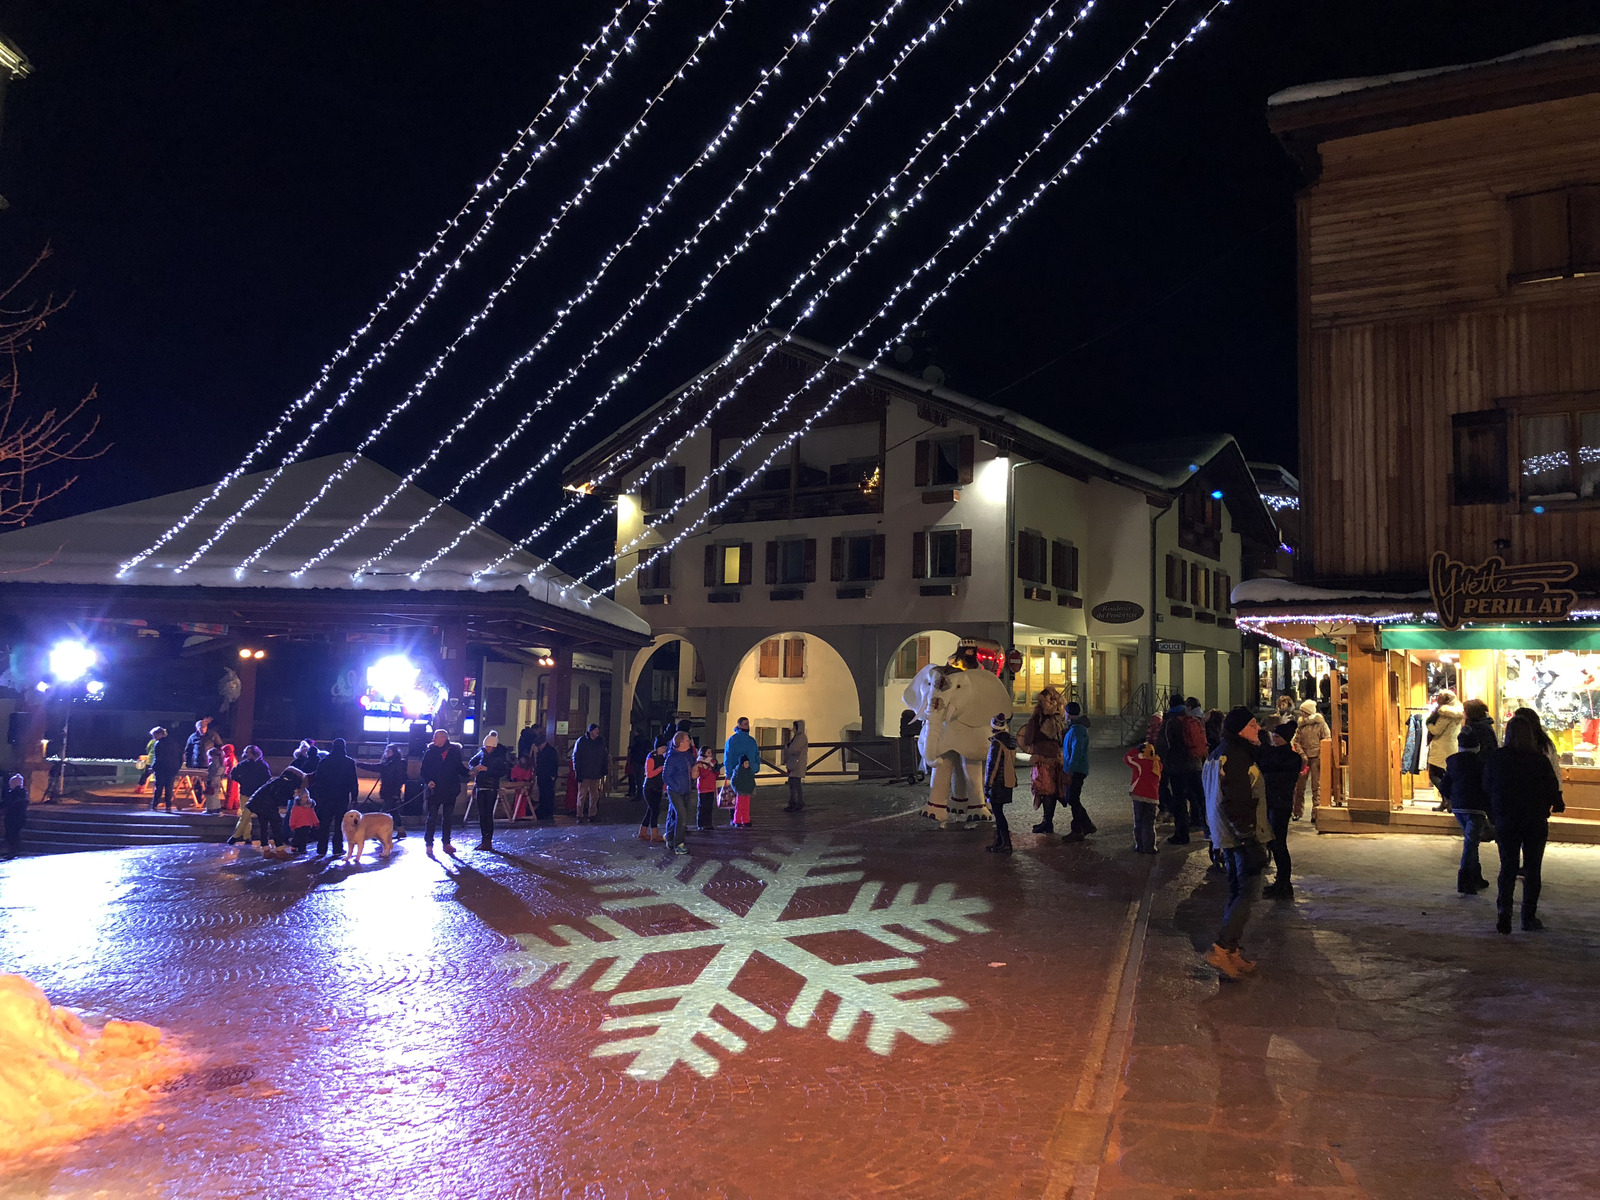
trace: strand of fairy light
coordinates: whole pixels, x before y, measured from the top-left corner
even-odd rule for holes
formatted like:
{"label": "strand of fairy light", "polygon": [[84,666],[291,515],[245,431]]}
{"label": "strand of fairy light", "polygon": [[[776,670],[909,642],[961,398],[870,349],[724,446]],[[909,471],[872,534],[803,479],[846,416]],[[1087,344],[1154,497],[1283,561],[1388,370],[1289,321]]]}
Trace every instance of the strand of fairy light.
{"label": "strand of fairy light", "polygon": [[[294,579],[329,556],[385,511],[453,442],[477,413],[503,393],[524,366],[541,352],[564,325],[567,317],[596,291],[616,259],[630,247],[664,209],[680,183],[712,157],[731,134],[746,109],[756,104],[792,54],[808,42],[812,31],[825,14],[833,0],[825,0],[812,10],[812,22],[794,34],[779,61],[761,72],[756,88],[734,110],[727,123],[655,204],[646,207],[633,231],[604,255],[598,268],[576,295],[557,309],[555,322],[511,364],[503,376],[469,407],[455,425],[433,441],[428,454],[360,519],[290,574]],[[507,438],[497,440],[491,451],[458,480],[453,491],[415,523],[417,528],[501,453],[564,386],[572,381],[609,340],[661,285],[661,281],[673,265],[692,250],[705,230],[718,221],[738,198],[750,178],[759,171],[815,105],[819,103],[848,64],[866,50],[907,0],[894,0],[849,53],[840,56],[819,90],[791,116],[777,139],[765,148],[713,212],[670,254],[649,284],[631,299],[622,316],[615,321],[518,424]],[[292,528],[355,462],[354,456],[341,467],[291,522],[272,536],[274,541]],[[410,396],[386,416],[356,450],[357,455],[381,435],[405,408]],[[966,1],[951,0],[952,6]]]}
{"label": "strand of fairy light", "polygon": [[[567,215],[591,193],[600,176],[617,163],[648,123],[648,116],[699,61],[702,49],[717,36],[722,27],[742,0],[724,0],[723,8],[707,31],[699,36],[689,55],[644,107],[640,115],[609,153],[591,168],[580,185],[555,214],[533,247],[514,264],[508,276],[492,291],[482,307],[467,322],[459,334],[441,352],[406,397],[407,405],[439,374],[450,357],[474,333],[518,279],[523,269],[540,257],[560,229]],[[291,463],[300,457],[318,430],[345,401],[348,392],[331,405],[278,469],[181,565],[180,570],[193,565],[225,532],[265,495]],[[283,527],[234,568],[236,579],[287,531]],[[325,483],[315,498],[324,496],[332,484]],[[355,463],[352,457],[343,465],[346,472]]]}
{"label": "strand of fairy light", "polygon": [[[984,259],[1020,218],[1030,211],[1050,189],[1067,177],[1113,122],[1126,115],[1129,106],[1139,94],[1151,87],[1160,70],[1176,57],[1181,47],[1190,43],[1209,25],[1211,16],[1231,1],[1216,0],[1107,118],[1079,146],[1058,170],[1037,184],[1021,202],[1001,219],[980,248],[925,298],[918,309],[853,377],[834,391],[825,402],[796,429],[778,443],[748,476],[647,558],[642,556],[633,568],[604,587],[590,591],[590,595],[603,595],[612,591],[682,543],[739,494],[832,408],[842,395],[871,375],[896,343],[962,278]],[[1001,192],[1017,174],[1014,170],[985,198],[971,216],[953,229],[951,238],[902,282],[862,329],[874,325],[957,238],[974,226],[982,213],[997,203]],[[779,406],[781,411],[825,374],[843,350],[843,346]],[[616,559],[626,548],[603,560],[569,587],[560,588],[563,597]],[[1027,157],[1040,152],[1060,125],[1054,123]],[[713,477],[708,475],[695,489],[702,491]],[[1114,71],[1126,66],[1127,54]]]}
{"label": "strand of fairy light", "polygon": [[[378,553],[356,568],[356,579],[414,533],[494,462],[566,386],[570,385],[651,295],[660,288],[667,271],[697,245],[705,230],[722,217],[787,136],[824,97],[836,78],[856,56],[868,47],[905,1],[894,0],[849,54],[841,55],[820,89],[792,116],[780,137],[760,153],[714,211],[673,250],[647,286],[627,304],[622,314],[593,341],[586,352],[519,420],[514,429],[456,481],[452,488]],[[937,18],[902,47],[889,71],[877,80],[863,101],[835,134],[824,141],[805,166],[781,190],[776,200],[766,206],[758,220],[702,279],[696,291],[636,357],[546,451],[521,478],[526,479],[549,462],[580,427],[599,410],[708,293],[712,281],[763,233],[783,203],[830,151],[842,146],[876,96],[881,96],[903,63],[943,27],[950,13],[966,0],[951,0]],[[518,360],[492,391],[470,408],[461,421],[402,483],[401,488],[430,464],[479,409],[508,384],[537,347]],[[413,572],[414,579],[457,546],[517,490],[515,486],[506,490],[456,538]],[[314,565],[354,533],[349,530],[305,565]],[[361,523],[375,517],[402,490],[398,486]]]}
{"label": "strand of fairy light", "polygon": [[[212,501],[243,474],[330,381],[337,366],[346,359],[396,299],[415,280],[422,267],[437,254],[478,202],[500,179],[503,167],[519,152],[536,127],[555,107],[596,49],[604,45],[620,27],[623,16],[634,0],[623,0],[593,42],[583,45],[583,54],[566,74],[559,77],[557,87],[484,179],[478,183],[462,208],[448,221],[410,267],[402,272],[390,289],[343,346],[326,363],[308,391],[292,403],[276,423],[205,497],[158,537],[155,542],[119,566],[119,576],[146,560],[196,519]],[[568,113],[568,121],[586,102],[594,87],[608,79],[619,56],[633,47],[635,39],[643,33],[663,0],[647,0],[648,8],[643,18],[613,51],[594,84]],[[529,164],[549,149],[548,139]],[[513,188],[520,187],[529,173],[525,170]]]}
{"label": "strand of fairy light", "polygon": [[[844,243],[878,202],[895,191],[930,143],[967,109],[977,92],[989,90],[1003,64],[1019,56],[1034,39],[1039,25],[1056,11],[1054,6],[1046,10],[984,80],[973,86],[942,123],[927,133],[903,166],[814,257],[783,294],[778,297],[719,362],[704,371],[680,391],[672,408],[655,422],[658,428],[669,424],[695,396],[704,390],[710,379],[737,357],[748,339],[760,331],[778,308],[792,296],[834,248]],[[954,163],[969,143],[990,124],[1020,87],[1041,72],[1051,61],[1060,43],[1071,36],[1095,4],[1090,0],[1033,64],[943,158],[938,168],[924,175],[903,208],[890,215],[894,221],[920,203],[930,182]],[[709,425],[720,409],[782,344],[774,340],[682,436],[689,439]],[[588,496],[583,494],[572,497],[497,559],[471,576],[474,582],[498,568],[521,548],[527,547]],[[802,312],[809,316],[823,298],[886,236],[891,224],[882,224],[854,260],[808,300]],[[610,517],[604,512],[585,525],[549,558],[558,558]],[[598,488],[623,470],[619,466],[601,472],[591,483]]]}
{"label": "strand of fairy light", "polygon": [[[833,137],[827,140],[813,158],[784,188],[776,201],[765,209],[760,219],[703,279],[697,292],[648,344],[640,354],[546,452],[543,456],[468,527],[411,573],[413,580],[457,546],[541,467],[550,461],[572,437],[638,368],[706,294],[712,281],[730,263],[750,246],[758,234],[765,231],[772,217],[788,194],[802,182],[827,151],[843,141],[858,122],[874,97],[883,93],[885,83],[892,79],[911,51],[925,42],[941,27],[954,5],[952,5],[916,39],[905,47],[891,70],[876,83],[863,102]],[[1036,38],[1040,26],[1054,14],[1057,6],[1053,5],[1037,18],[1015,46],[1004,54],[985,79],[974,85],[963,100],[957,103],[945,120],[925,133],[907,161],[890,179],[816,255],[785,292],[772,302],[763,316],[752,327],[753,332],[805,282],[834,247],[844,243],[878,202],[896,190],[926,149],[970,105],[974,95],[992,86],[998,73],[1006,63],[1021,57]],[[492,459],[492,454],[472,469],[449,494],[442,498],[378,554],[359,567],[355,577],[389,553],[451,499],[471,477],[480,472]],[[940,170],[950,165],[966,145],[1000,110],[1003,100],[986,114],[976,130],[969,133],[955,150],[946,155]],[[1031,70],[1035,72],[1094,5],[1093,0],[1077,14],[1069,28],[1060,35]],[[907,208],[913,207],[935,172],[924,177]],[[559,512],[526,539],[531,541],[560,516]],[[530,411],[511,434],[513,439],[534,415]],[[1020,86],[1019,82],[1012,85],[1007,98]],[[486,572],[474,573],[474,582]],[[511,442],[509,437],[494,453]],[[550,398],[548,394],[535,411]]]}

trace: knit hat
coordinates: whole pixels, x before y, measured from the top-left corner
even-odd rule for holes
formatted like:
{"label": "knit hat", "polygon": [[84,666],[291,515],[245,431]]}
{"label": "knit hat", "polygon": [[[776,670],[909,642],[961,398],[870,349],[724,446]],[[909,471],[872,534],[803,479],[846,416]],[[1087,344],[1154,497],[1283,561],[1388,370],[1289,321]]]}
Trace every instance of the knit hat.
{"label": "knit hat", "polygon": [[1297,728],[1296,724],[1291,721],[1287,721],[1280,724],[1275,727],[1272,732],[1278,737],[1286,742],[1291,742],[1296,732]]}
{"label": "knit hat", "polygon": [[1458,750],[1475,750],[1479,748],[1479,738],[1478,731],[1470,724],[1465,724],[1457,731],[1456,742]]}
{"label": "knit hat", "polygon": [[1223,721],[1223,730],[1225,734],[1234,735],[1238,734],[1255,719],[1254,713],[1248,707],[1241,705],[1231,709]]}
{"label": "knit hat", "polygon": [[991,730],[996,732],[1008,730],[1009,726],[1009,716],[1005,713],[1000,713],[993,717],[991,721]]}
{"label": "knit hat", "polygon": [[1315,700],[1308,699],[1301,702],[1299,708],[1299,712],[1304,716],[1311,716],[1317,714],[1317,704]]}

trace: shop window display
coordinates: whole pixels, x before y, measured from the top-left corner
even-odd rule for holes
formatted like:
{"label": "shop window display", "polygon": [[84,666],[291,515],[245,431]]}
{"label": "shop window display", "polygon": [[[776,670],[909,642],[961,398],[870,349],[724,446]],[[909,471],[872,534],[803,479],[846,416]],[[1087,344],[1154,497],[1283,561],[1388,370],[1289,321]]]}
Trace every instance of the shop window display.
{"label": "shop window display", "polygon": [[1597,766],[1597,743],[1600,739],[1600,652],[1557,650],[1553,651],[1505,651],[1500,676],[1500,713],[1508,713],[1518,707],[1532,707],[1556,744],[1563,764],[1582,767]]}

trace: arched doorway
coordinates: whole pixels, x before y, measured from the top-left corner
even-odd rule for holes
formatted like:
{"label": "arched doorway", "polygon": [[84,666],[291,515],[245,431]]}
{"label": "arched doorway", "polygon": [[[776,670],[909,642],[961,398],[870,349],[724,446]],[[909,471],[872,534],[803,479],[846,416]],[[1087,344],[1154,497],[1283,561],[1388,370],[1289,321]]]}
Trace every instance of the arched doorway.
{"label": "arched doorway", "polygon": [[899,730],[900,714],[906,707],[902,698],[905,688],[921,668],[931,663],[945,663],[961,641],[958,635],[942,630],[924,630],[906,638],[889,658],[881,685],[881,729],[887,736],[894,736]]}
{"label": "arched doorway", "polygon": [[766,636],[744,655],[734,673],[729,692],[728,716],[730,725],[741,716],[750,718],[752,731],[763,746],[783,744],[797,719],[804,721],[807,735],[812,743],[844,741],[862,726],[857,686],[844,657],[822,637],[800,631],[789,631]]}
{"label": "arched doorway", "polygon": [[636,731],[652,740],[670,722],[689,720],[692,734],[698,739],[704,737],[707,709],[707,687],[703,661],[691,642],[677,634],[663,634],[635,654],[629,669],[623,701],[622,738],[625,746]]}

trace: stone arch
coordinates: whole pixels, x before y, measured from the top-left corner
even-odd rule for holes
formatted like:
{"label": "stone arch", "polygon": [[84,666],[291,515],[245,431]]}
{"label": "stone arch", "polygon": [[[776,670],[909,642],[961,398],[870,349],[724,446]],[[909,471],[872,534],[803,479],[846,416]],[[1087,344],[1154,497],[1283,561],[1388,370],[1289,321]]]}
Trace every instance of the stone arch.
{"label": "stone arch", "polygon": [[[727,678],[725,712],[730,724],[740,716],[750,716],[753,727],[780,728],[790,726],[795,718],[804,719],[808,736],[814,742],[846,741],[849,731],[862,729],[862,698],[859,678],[848,658],[828,638],[805,630],[780,630],[757,637],[736,662]],[[803,642],[804,672],[801,678],[783,678],[784,655],[792,652],[786,644],[797,638]],[[778,641],[778,676],[770,679],[758,678],[764,643]]]}
{"label": "stone arch", "polygon": [[656,635],[648,645],[634,652],[627,664],[619,706],[621,744],[626,745],[632,729],[639,726],[651,737],[665,721],[666,703],[643,697],[640,692],[641,682],[654,663],[659,663],[665,650],[677,646],[677,699],[672,704],[672,713],[687,712],[698,737],[707,723],[710,706],[707,699],[709,689],[703,679],[696,681],[697,666],[703,671],[704,660],[694,642],[682,633],[664,632]]}

